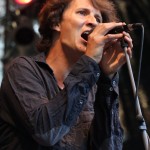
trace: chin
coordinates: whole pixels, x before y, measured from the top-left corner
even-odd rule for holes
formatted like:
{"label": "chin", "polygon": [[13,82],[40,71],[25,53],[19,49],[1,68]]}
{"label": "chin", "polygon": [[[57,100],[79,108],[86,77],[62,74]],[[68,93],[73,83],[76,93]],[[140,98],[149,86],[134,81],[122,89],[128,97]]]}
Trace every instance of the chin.
{"label": "chin", "polygon": [[85,53],[86,51],[86,46],[81,45],[83,46],[79,47],[79,50],[81,53]]}

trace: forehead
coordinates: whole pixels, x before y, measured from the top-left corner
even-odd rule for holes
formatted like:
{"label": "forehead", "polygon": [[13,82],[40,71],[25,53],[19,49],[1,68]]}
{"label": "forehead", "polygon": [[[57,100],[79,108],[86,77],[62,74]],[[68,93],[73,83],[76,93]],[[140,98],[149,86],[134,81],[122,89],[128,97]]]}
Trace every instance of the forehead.
{"label": "forehead", "polygon": [[99,9],[94,6],[92,2],[92,0],[71,0],[71,1],[68,7],[68,10],[73,10],[82,8],[86,8],[91,10],[98,14],[101,14]]}

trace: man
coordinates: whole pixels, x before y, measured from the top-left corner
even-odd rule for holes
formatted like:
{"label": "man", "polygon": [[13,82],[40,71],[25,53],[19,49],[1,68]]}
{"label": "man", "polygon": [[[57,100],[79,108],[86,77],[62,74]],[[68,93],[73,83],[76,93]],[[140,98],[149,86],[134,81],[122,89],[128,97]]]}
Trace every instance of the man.
{"label": "man", "polygon": [[48,0],[42,9],[39,15],[41,41],[38,47],[42,52],[38,55],[34,57],[20,57],[14,60],[5,74],[1,88],[0,95],[0,129],[1,135],[0,139],[1,149],[28,150],[44,150],[48,149],[57,150],[122,150],[122,130],[120,126],[118,114],[118,70],[125,62],[125,58],[124,53],[120,45],[120,40],[123,39],[128,43],[128,53],[131,57],[132,41],[128,33],[109,34],[108,32],[117,27],[121,27],[126,24],[121,22],[116,23],[114,9],[112,4],[106,0],[101,1],[91,0]]}

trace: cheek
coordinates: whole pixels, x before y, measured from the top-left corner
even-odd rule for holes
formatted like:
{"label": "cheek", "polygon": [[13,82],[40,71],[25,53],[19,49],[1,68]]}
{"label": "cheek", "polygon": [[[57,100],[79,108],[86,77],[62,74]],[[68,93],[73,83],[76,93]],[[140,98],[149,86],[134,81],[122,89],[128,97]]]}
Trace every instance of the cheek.
{"label": "cheek", "polygon": [[66,38],[70,41],[73,39],[79,38],[79,36],[81,36],[82,27],[81,23],[76,20],[75,20],[69,19],[71,20],[63,21],[61,25],[61,31],[60,29],[61,34],[61,38],[65,38],[66,40]]}
{"label": "cheek", "polygon": [[67,30],[72,29],[76,29],[80,28],[84,25],[84,21],[83,18],[81,18],[75,14],[74,13],[70,13],[70,15],[68,12],[68,14],[64,16],[63,20],[62,24],[63,22],[63,26],[67,26],[65,27],[69,29]]}

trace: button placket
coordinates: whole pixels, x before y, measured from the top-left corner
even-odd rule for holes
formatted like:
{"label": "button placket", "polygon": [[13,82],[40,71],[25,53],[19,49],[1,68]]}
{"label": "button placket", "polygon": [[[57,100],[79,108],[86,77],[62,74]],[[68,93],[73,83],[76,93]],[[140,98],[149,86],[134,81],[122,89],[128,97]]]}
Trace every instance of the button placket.
{"label": "button placket", "polygon": [[98,78],[100,75],[100,73],[95,74],[97,75]]}
{"label": "button placket", "polygon": [[116,81],[114,81],[116,80],[112,81],[112,85],[115,86],[116,86]]}
{"label": "button placket", "polygon": [[83,100],[80,100],[79,103],[81,106],[83,104]]}

